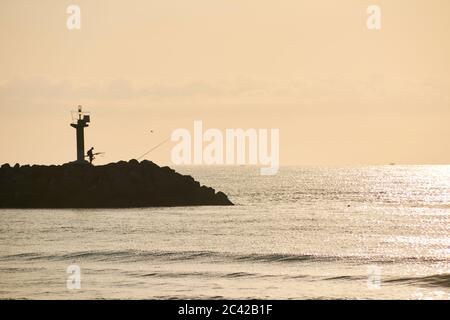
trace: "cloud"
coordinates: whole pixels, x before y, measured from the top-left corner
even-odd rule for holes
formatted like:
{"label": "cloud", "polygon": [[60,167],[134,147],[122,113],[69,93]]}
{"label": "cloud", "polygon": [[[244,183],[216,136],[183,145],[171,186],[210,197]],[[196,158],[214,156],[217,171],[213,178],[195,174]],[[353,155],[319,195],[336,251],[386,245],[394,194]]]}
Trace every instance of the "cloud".
{"label": "cloud", "polygon": [[194,81],[176,84],[158,83],[147,85],[135,86],[131,81],[123,79],[114,79],[110,81],[80,85],[76,85],[67,80],[54,80],[43,77],[32,77],[30,78],[18,78],[0,85],[0,97],[4,98],[27,99],[65,99],[80,98],[118,100],[123,100],[147,98],[152,99],[164,99],[199,96],[209,97],[220,96],[235,96],[244,95],[267,90],[266,83],[248,78],[240,78],[234,81],[222,81],[214,82]]}
{"label": "cloud", "polygon": [[388,78],[382,75],[370,75],[364,79],[357,80],[340,76],[311,79],[292,79],[288,80],[260,79],[245,76],[215,81],[204,81],[198,80],[176,83],[146,83],[141,81],[138,86],[128,79],[116,79],[102,82],[98,81],[80,85],[68,80],[56,80],[42,77],[18,78],[0,85],[0,101],[17,100],[28,102],[56,102],[71,103],[75,101],[86,101],[102,103],[129,103],[146,105],[148,101],[169,102],[183,104],[191,100],[199,104],[217,103],[222,102],[228,105],[257,105],[274,108],[292,108],[292,112],[322,113],[350,112],[367,113],[379,112],[386,113],[415,113],[419,112],[434,113],[448,113],[450,87],[448,83],[435,79],[410,79]]}

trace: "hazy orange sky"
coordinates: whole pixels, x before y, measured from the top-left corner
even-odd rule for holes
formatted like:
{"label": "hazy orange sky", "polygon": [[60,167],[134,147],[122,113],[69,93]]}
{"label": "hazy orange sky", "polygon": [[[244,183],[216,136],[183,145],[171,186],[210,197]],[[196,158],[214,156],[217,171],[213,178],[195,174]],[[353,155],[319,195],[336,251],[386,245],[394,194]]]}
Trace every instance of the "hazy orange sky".
{"label": "hazy orange sky", "polygon": [[[92,123],[86,132],[86,145],[107,153],[98,163],[135,158],[168,136],[176,128],[192,128],[193,120],[202,120],[206,128],[280,128],[280,165],[338,165],[399,163],[418,164],[450,164],[450,1],[446,0],[326,0],[238,0],[73,0],[1,0],[0,5],[0,162],[58,164],[75,159],[75,130],[69,126],[71,112],[79,103],[91,112]],[[382,27],[381,31],[367,30],[367,6],[378,4],[382,11]],[[66,8],[70,3],[81,7],[81,30],[66,29]],[[170,164],[170,142],[148,156],[159,164]]]}

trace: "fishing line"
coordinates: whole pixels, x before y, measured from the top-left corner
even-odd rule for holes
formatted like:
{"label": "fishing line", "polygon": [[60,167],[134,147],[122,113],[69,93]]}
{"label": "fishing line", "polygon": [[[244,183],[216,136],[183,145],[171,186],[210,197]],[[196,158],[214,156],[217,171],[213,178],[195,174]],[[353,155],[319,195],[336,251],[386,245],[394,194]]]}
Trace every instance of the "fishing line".
{"label": "fishing line", "polygon": [[145,156],[159,147],[171,139],[171,137],[169,137],[167,138],[161,142],[144,153],[144,154],[137,158],[137,160],[139,160]]}

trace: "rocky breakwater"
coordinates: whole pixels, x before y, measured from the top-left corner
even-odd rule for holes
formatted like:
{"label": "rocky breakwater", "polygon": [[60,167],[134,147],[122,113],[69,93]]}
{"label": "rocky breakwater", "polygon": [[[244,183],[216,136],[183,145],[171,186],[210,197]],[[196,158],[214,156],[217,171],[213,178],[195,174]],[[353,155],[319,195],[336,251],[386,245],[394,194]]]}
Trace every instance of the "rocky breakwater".
{"label": "rocky breakwater", "polygon": [[128,162],[122,161],[105,165],[97,166],[70,163],[59,166],[54,165],[48,166],[32,165],[19,166],[18,164],[12,167],[6,163],[0,167],[0,208],[117,208],[140,207],[183,206],[214,205],[233,205],[226,195],[206,186],[202,186],[190,176],[180,174],[168,167],[160,167],[152,162],[145,160],[141,162],[133,160]]}

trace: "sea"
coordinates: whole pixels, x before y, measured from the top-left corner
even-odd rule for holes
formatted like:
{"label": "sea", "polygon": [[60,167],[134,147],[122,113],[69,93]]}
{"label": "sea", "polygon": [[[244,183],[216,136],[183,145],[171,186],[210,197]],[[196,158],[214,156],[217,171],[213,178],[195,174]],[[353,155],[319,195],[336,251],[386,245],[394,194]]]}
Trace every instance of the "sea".
{"label": "sea", "polygon": [[235,205],[161,208],[41,210],[0,210],[0,299],[450,299],[450,165],[418,166],[387,165],[383,166],[322,167],[282,167],[276,176],[261,176],[257,167],[246,166],[218,167],[176,167],[181,174],[189,174],[202,183],[226,193]]}

